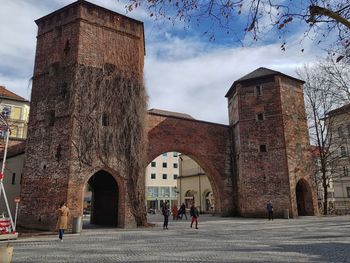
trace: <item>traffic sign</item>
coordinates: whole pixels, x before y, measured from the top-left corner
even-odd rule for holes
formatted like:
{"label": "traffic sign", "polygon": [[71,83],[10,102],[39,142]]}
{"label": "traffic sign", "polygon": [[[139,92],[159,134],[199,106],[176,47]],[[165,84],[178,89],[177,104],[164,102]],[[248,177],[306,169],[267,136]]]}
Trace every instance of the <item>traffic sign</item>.
{"label": "traffic sign", "polygon": [[20,198],[18,197],[15,198],[15,203],[19,203],[20,202]]}

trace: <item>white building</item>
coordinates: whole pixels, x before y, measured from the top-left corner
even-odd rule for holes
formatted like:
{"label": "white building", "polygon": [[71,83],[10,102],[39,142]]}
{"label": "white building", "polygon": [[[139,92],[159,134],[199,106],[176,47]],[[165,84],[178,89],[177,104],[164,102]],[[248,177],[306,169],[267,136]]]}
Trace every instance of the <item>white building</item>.
{"label": "white building", "polygon": [[146,171],[145,181],[146,191],[146,203],[147,209],[154,209],[159,211],[162,206],[164,201],[168,200],[171,208],[174,204],[178,205],[177,202],[177,179],[179,172],[179,158],[177,152],[167,152],[159,156],[155,159],[147,166]]}

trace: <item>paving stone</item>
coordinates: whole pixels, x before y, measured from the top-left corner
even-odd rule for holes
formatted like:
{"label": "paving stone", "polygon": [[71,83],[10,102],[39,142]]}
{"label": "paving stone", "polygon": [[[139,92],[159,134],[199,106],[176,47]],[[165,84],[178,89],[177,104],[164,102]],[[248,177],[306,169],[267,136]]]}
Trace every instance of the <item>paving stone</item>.
{"label": "paving stone", "polygon": [[21,238],[11,243],[14,247],[13,263],[50,262],[94,263],[105,262],[221,262],[343,262],[350,262],[350,216],[332,217],[306,217],[288,220],[278,219],[271,221],[263,219],[229,218],[215,217],[204,215],[200,217],[198,230],[190,227],[190,220],[169,221],[169,230],[162,230],[162,218],[158,215],[151,215],[149,221],[156,223],[156,227],[136,229],[103,229],[99,228],[83,230],[82,234],[65,234],[63,243],[58,242],[58,236],[41,236]]}

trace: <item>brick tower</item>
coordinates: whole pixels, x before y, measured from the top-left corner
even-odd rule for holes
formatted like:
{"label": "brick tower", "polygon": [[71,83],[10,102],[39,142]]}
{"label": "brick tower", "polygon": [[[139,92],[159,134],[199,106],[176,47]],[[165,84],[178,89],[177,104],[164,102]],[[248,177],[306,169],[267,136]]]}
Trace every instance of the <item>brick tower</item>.
{"label": "brick tower", "polygon": [[312,180],[311,161],[309,150],[309,140],[302,89],[303,81],[294,78],[275,71],[264,68],[260,68],[234,82],[227,94],[230,126],[234,147],[234,153],[235,173],[238,192],[237,204],[239,213],[243,216],[266,216],[266,204],[270,199],[274,206],[275,215],[281,217],[288,210],[292,217],[299,215],[312,215],[317,213],[317,202]]}
{"label": "brick tower", "polygon": [[[22,185],[19,225],[32,228],[53,229],[56,223],[56,211],[60,202],[66,202],[73,217],[82,215],[84,191],[88,183],[95,188],[95,203],[99,205],[92,215],[95,223],[106,224],[122,227],[134,226],[137,222],[133,209],[135,197],[142,196],[144,190],[134,175],[141,174],[135,152],[142,152],[142,142],[146,109],[146,98],[143,83],[144,47],[144,38],[143,23],[87,2],[80,0],[35,21],[38,26],[37,42],[26,155]],[[129,163],[135,165],[130,169]],[[130,189],[136,190],[130,194]],[[106,219],[111,214],[112,218]],[[144,182],[144,178],[139,179]]]}

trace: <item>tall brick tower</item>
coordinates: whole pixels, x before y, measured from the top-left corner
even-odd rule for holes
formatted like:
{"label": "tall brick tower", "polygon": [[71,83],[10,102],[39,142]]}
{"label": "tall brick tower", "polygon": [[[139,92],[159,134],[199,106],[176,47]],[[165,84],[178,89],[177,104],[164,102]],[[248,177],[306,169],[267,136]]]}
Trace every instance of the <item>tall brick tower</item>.
{"label": "tall brick tower", "polygon": [[273,203],[276,216],[282,216],[288,209],[290,216],[295,217],[299,215],[312,215],[318,213],[316,195],[313,185],[309,147],[309,140],[302,89],[303,81],[266,68],[259,68],[234,82],[227,94],[230,126],[234,147],[234,153],[235,173],[238,192],[238,212],[243,216],[266,216],[266,204],[270,199]]}
{"label": "tall brick tower", "polygon": [[143,82],[144,48],[144,38],[143,23],[82,0],[80,0],[35,21],[38,26],[37,44],[31,101],[31,106],[25,164],[22,185],[19,225],[32,228],[53,229],[56,223],[56,211],[60,202],[66,202],[71,211],[71,217],[82,215],[84,191],[88,184],[93,188],[95,207],[92,215],[93,223],[125,227],[132,226],[138,223],[136,213],[138,203],[136,199],[143,196],[144,178],[139,178],[144,144],[144,121],[146,113],[146,98]]}

